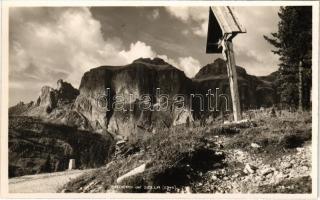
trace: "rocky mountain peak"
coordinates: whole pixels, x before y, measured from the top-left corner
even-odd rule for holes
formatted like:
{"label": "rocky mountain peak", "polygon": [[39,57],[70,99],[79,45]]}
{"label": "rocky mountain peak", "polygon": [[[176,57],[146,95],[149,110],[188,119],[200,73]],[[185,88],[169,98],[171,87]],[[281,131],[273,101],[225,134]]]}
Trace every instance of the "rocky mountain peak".
{"label": "rocky mountain peak", "polygon": [[[248,74],[245,69],[239,66],[236,66],[237,73],[238,79],[238,84],[239,90],[240,102],[242,109],[254,108],[265,107],[271,106],[274,102],[274,90],[272,82],[273,82],[272,77],[267,76],[263,79],[259,77]],[[196,90],[201,91],[201,90],[206,91],[209,89],[219,88],[219,91],[224,94],[231,98],[229,87],[229,79],[228,77],[226,61],[220,58],[218,58],[212,63],[206,65],[198,72],[193,80],[196,84],[197,88]],[[231,101],[228,101],[230,109],[232,106]]]}
{"label": "rocky mountain peak", "polygon": [[[227,68],[226,61],[220,58],[218,58],[212,63],[208,64],[201,68],[199,72],[196,74],[195,79],[202,79],[209,78],[213,76],[227,76]],[[248,75],[245,69],[239,66],[236,66],[237,74],[238,76],[243,77]]]}
{"label": "rocky mountain peak", "polygon": [[[145,112],[137,105],[141,103],[141,95],[147,94],[156,98],[156,94],[157,88],[161,88],[161,94],[169,95],[170,98],[177,94],[188,94],[192,86],[191,80],[187,78],[183,72],[177,69],[160,58],[140,58],[125,66],[104,66],[92,69],[84,74],[81,81],[80,88],[80,93],[75,102],[75,109],[92,122],[92,127],[99,127],[107,130],[112,133],[117,134],[129,135],[144,129],[167,126],[178,123],[176,119],[181,118],[180,113],[171,110],[160,112]],[[97,106],[97,101],[103,95],[108,95],[110,103],[115,96],[121,96],[124,100],[124,107],[132,107],[135,112],[122,112],[118,110],[113,110],[105,111]],[[150,105],[155,106],[159,99],[153,99]],[[161,114],[163,114],[162,119],[159,119]],[[187,111],[191,118],[191,112]],[[158,125],[160,123],[163,125]]]}
{"label": "rocky mountain peak", "polygon": [[57,87],[56,91],[58,95],[57,97],[61,104],[62,103],[69,103],[74,101],[79,94],[79,91],[73,87],[70,83],[66,82],[61,79],[60,78],[57,82]]}
{"label": "rocky mountain peak", "polygon": [[157,57],[153,58],[139,58],[133,61],[133,63],[146,63],[156,65],[170,65],[162,59]]}

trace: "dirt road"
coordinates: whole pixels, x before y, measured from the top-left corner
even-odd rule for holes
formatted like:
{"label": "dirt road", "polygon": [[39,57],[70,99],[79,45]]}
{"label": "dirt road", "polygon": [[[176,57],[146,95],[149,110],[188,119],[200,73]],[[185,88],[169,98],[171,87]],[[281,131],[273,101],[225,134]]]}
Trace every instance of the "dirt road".
{"label": "dirt road", "polygon": [[83,174],[84,173],[91,171],[90,169],[88,170],[76,170],[60,172],[31,175],[22,176],[9,179],[9,192],[12,193],[55,193],[59,187],[60,187],[72,179],[77,177]]}

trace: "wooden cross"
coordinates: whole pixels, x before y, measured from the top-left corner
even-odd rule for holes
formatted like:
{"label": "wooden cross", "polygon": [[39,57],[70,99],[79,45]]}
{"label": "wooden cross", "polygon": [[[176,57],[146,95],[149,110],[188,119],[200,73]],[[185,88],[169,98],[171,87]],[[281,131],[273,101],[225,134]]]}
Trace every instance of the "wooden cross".
{"label": "wooden cross", "polygon": [[241,121],[241,110],[239,97],[237,77],[236,67],[234,54],[232,40],[238,33],[245,33],[246,31],[239,22],[232,10],[229,6],[224,7],[210,7],[209,12],[209,20],[208,29],[207,46],[206,53],[222,53],[227,62],[227,71],[229,79],[231,97],[232,99],[234,121]]}

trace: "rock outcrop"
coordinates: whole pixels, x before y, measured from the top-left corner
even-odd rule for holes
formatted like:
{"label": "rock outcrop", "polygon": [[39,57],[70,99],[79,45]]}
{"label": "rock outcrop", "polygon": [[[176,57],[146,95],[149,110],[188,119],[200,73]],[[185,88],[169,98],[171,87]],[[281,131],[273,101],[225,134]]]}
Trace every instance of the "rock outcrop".
{"label": "rock outcrop", "polygon": [[73,87],[70,83],[66,82],[65,82],[61,79],[60,78],[57,82],[57,87],[56,91],[57,95],[57,105],[63,105],[71,103],[73,103],[76,98],[79,94],[79,91]]}
{"label": "rock outcrop", "polygon": [[76,129],[76,127],[47,123],[35,118],[23,116],[15,116],[9,118],[9,133],[8,131],[9,141],[8,147],[9,155],[9,177],[21,176],[22,175],[61,171],[68,169],[68,164],[70,159],[75,159],[75,168],[80,169],[99,167],[105,165],[112,157],[114,150],[114,138],[109,134],[104,135]]}
{"label": "rock outcrop", "polygon": [[60,79],[57,82],[57,88],[55,89],[49,86],[43,86],[40,91],[40,95],[35,102],[31,101],[32,102],[26,104],[22,102],[14,106],[9,108],[9,116],[28,116],[40,118],[44,120],[52,123],[63,124],[71,126],[75,126],[81,129],[92,130],[86,118],[80,113],[79,113],[73,109],[73,104],[76,98],[79,94],[79,91],[70,84]]}
{"label": "rock outcrop", "polygon": [[50,88],[52,87],[46,86],[42,87],[41,90],[39,98],[38,98],[36,106],[41,106],[45,108],[46,113],[50,113],[54,108],[68,104],[73,103],[76,98],[79,94],[79,91],[73,87],[70,83],[65,82],[61,79],[60,78],[57,82],[57,87],[56,89]]}

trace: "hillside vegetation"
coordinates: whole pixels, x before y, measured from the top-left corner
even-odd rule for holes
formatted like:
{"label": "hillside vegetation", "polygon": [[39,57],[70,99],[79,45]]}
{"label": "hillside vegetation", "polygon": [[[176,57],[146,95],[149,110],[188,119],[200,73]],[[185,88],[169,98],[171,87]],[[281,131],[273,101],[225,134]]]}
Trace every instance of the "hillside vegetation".
{"label": "hillside vegetation", "polygon": [[[191,192],[214,193],[245,193],[249,192],[260,193],[265,192],[302,193],[311,192],[311,120],[310,113],[288,113],[287,111],[277,112],[275,117],[268,111],[249,111],[245,114],[252,116],[251,121],[239,124],[223,124],[219,121],[213,121],[205,127],[200,126],[197,121],[192,127],[178,126],[151,133],[147,133],[128,138],[123,153],[113,158],[109,164],[77,178],[73,180],[60,189],[61,192]],[[129,177],[117,183],[117,178],[143,164],[147,164],[144,172]]]}

